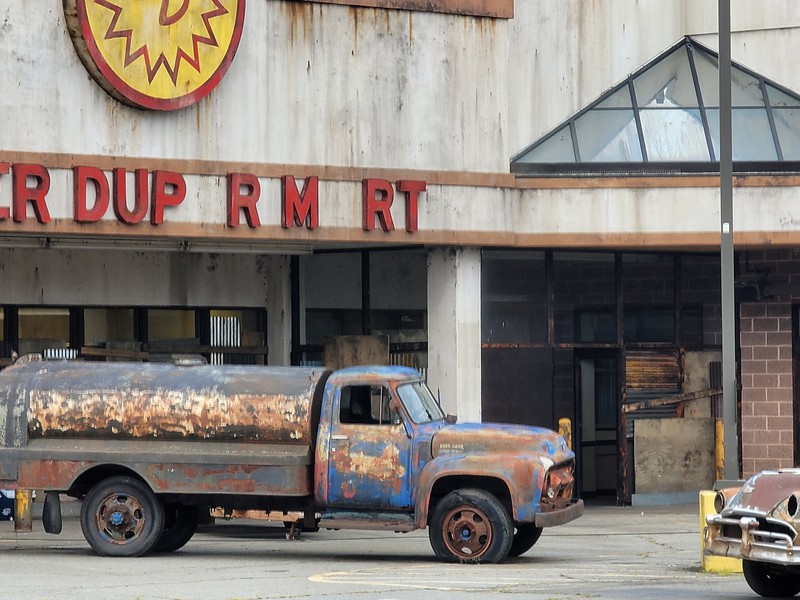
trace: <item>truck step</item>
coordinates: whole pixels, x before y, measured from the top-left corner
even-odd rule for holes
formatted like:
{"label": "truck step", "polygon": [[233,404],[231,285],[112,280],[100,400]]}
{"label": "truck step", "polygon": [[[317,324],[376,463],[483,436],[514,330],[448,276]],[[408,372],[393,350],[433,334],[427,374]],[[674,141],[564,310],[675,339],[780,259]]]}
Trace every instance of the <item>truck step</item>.
{"label": "truck step", "polygon": [[397,532],[408,532],[416,529],[414,514],[365,512],[353,511],[330,511],[321,513],[319,527],[329,529],[350,529],[381,530]]}

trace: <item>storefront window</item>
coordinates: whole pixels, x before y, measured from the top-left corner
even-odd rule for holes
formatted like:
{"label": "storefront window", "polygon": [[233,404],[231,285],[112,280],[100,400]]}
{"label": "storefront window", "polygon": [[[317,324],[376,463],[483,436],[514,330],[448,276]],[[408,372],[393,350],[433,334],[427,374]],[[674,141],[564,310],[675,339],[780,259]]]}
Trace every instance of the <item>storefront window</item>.
{"label": "storefront window", "polygon": [[47,358],[75,358],[78,349],[70,348],[70,313],[68,308],[52,308],[20,308],[18,325],[19,345],[18,353],[22,355],[35,353],[42,354]]}
{"label": "storefront window", "polygon": [[196,341],[195,326],[195,314],[194,310],[178,309],[149,309],[147,313],[148,331],[148,342],[177,342]]}
{"label": "storefront window", "polygon": [[681,255],[681,344],[685,346],[720,346],[722,342],[721,337],[721,278],[720,255]]}
{"label": "storefront window", "polygon": [[[210,325],[209,340],[211,346],[225,349],[220,352],[210,352],[210,364],[264,364],[264,349],[266,333],[265,328],[265,313],[261,309],[215,310],[211,309],[210,314]],[[242,352],[235,352],[234,348],[242,348]]]}
{"label": "storefront window", "polygon": [[623,305],[624,339],[626,344],[670,342],[675,342],[675,307],[674,254],[624,254],[623,259]]}
{"label": "storefront window", "polygon": [[553,257],[553,281],[555,310],[554,321],[554,335],[556,343],[615,343],[617,339],[615,257],[612,253],[556,252]]}
{"label": "storefront window", "polygon": [[113,344],[120,343],[128,344],[135,341],[134,322],[134,310],[129,308],[93,308],[84,310],[84,341],[86,345],[97,347],[109,347]]}
{"label": "storefront window", "polygon": [[487,344],[519,344],[542,343],[547,341],[547,290],[544,252],[532,251],[484,251],[482,258],[482,343]]}

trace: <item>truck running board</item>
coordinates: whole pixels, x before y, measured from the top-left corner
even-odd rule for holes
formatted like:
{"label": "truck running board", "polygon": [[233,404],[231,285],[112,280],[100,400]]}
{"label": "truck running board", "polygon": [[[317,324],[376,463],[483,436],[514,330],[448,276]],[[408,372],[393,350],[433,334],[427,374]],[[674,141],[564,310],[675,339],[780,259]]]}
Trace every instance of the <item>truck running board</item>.
{"label": "truck running board", "polygon": [[322,513],[319,524],[320,528],[333,529],[348,529],[381,530],[397,532],[408,532],[416,529],[414,515],[408,514],[347,511],[331,511]]}

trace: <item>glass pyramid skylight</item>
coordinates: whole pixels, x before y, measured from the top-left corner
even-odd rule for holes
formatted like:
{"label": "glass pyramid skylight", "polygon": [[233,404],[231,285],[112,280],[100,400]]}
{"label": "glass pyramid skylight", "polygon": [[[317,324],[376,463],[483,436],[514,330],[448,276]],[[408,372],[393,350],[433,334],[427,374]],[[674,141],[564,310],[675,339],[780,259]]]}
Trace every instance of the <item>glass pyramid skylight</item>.
{"label": "glass pyramid skylight", "polygon": [[[612,88],[591,104],[511,159],[511,172],[519,175],[625,173],[669,173],[718,171],[719,115],[718,54],[687,37]],[[732,67],[732,128],[734,169],[738,171],[784,171],[790,161],[800,161],[800,96],[735,63]]]}

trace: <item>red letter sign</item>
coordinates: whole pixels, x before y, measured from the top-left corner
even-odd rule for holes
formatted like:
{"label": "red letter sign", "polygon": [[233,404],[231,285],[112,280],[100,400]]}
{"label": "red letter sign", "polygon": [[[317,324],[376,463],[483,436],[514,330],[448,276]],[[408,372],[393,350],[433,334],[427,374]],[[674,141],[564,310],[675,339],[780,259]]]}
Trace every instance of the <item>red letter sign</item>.
{"label": "red letter sign", "polygon": [[[240,223],[240,210],[244,210],[244,215],[249,227],[254,228],[260,226],[260,222],[256,205],[261,193],[260,182],[255,175],[244,173],[229,173],[227,179],[227,224],[231,227],[238,227]],[[242,188],[246,188],[247,192],[242,194]]]}
{"label": "red letter sign", "polygon": [[[101,169],[87,166],[75,166],[73,170],[73,189],[74,211],[74,221],[83,223],[100,221],[107,209],[109,202],[109,184]],[[90,182],[93,184],[95,192],[95,201],[91,210],[87,205],[87,187]]]}
{"label": "red letter sign", "polygon": [[[51,220],[45,199],[50,187],[50,180],[49,173],[44,166],[36,164],[14,164],[12,174],[13,196],[13,220],[18,223],[24,222],[26,218],[26,206],[29,201],[33,206],[34,212],[39,223],[47,223]],[[38,182],[31,188],[27,187],[27,180],[30,176]]]}
{"label": "red letter sign", "polygon": [[179,206],[185,198],[186,192],[186,186],[185,181],[182,175],[174,172],[158,170],[154,172],[152,191],[151,210],[151,224],[158,225],[164,223],[164,206]]}
{"label": "red letter sign", "polygon": [[120,222],[131,225],[141,222],[147,214],[148,206],[147,200],[148,194],[148,171],[144,169],[135,169],[134,206],[132,210],[127,207],[127,188],[126,183],[127,171],[123,168],[115,168],[113,172],[114,200],[113,206],[115,215]]}
{"label": "red letter sign", "polygon": [[418,194],[426,190],[426,181],[404,180],[397,181],[397,189],[405,194],[406,198],[406,231],[411,233],[418,231]]}
{"label": "red letter sign", "polygon": [[375,228],[375,215],[377,214],[383,230],[389,232],[394,230],[394,225],[390,210],[394,197],[394,193],[390,182],[382,179],[366,179],[362,181],[363,204],[363,222],[362,226],[365,231],[369,231]]}
{"label": "red letter sign", "polygon": [[[11,216],[10,209],[7,207],[0,207],[0,221],[8,220]],[[0,175],[6,175],[9,171],[9,163],[0,163]]]}
{"label": "red letter sign", "polygon": [[304,224],[309,229],[315,229],[319,226],[318,203],[318,178],[313,176],[306,178],[302,192],[299,193],[294,176],[286,175],[281,177],[282,185],[282,228],[288,228],[294,225],[300,228]]}

